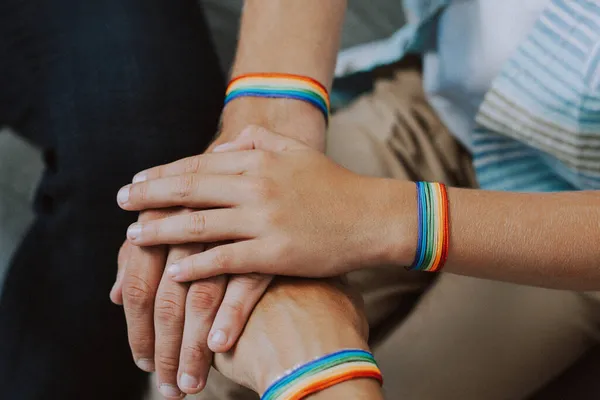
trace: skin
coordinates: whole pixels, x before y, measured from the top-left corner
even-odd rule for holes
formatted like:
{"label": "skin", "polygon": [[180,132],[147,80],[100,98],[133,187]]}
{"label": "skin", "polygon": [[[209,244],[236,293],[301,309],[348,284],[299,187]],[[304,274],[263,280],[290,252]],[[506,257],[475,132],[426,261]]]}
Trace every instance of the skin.
{"label": "skin", "polygon": [[[352,348],[368,350],[367,342],[368,328],[360,297],[353,293],[343,284],[335,280],[305,280],[278,278],[257,305],[246,326],[244,333],[233,350],[228,353],[215,355],[215,365],[218,370],[230,379],[251,389],[262,395],[269,385],[291,368],[316,358],[339,350]],[[372,400],[383,399],[379,385],[376,381],[368,379],[359,379],[345,382],[311,396],[311,399],[346,399],[350,400],[367,399]],[[255,367],[261,364],[262,368]]]}
{"label": "skin", "polygon": [[[237,158],[231,151],[202,158],[198,172],[182,174],[178,163],[153,169],[145,173],[156,178],[122,189],[128,193],[128,201],[120,206],[131,210],[197,204],[217,208],[181,218],[174,217],[131,227],[127,236],[135,244],[182,243],[229,239],[235,242],[177,262],[167,269],[167,275],[180,282],[224,274],[254,272],[313,277],[335,276],[361,268],[393,264],[401,268],[411,263],[415,255],[418,233],[415,183],[360,176],[337,165],[321,154],[300,143],[260,128],[251,128],[225,150],[241,149]],[[600,289],[600,271],[597,267],[600,213],[600,195],[596,192],[576,192],[527,194],[449,188],[450,248],[446,271],[471,276],[537,286],[584,291]]]}
{"label": "skin", "polygon": [[[200,392],[205,384],[214,351],[221,352],[229,350],[237,340],[254,306],[268,286],[272,278],[267,274],[247,274],[196,281],[188,285],[173,281],[164,272],[165,264],[171,264],[195,254],[201,254],[206,245],[180,245],[143,247],[133,246],[126,241],[121,252],[116,282],[110,295],[113,302],[123,305],[128,325],[129,340],[134,360],[142,370],[157,372],[159,389],[165,397],[174,399]],[[305,75],[316,79],[329,88],[331,84],[346,2],[342,0],[289,2],[254,0],[246,0],[235,64],[233,70],[233,76],[251,72],[284,72]],[[298,101],[245,98],[232,102],[223,112],[221,133],[207,153],[216,145],[232,140],[247,124],[260,124],[291,138],[297,139],[320,151],[324,148],[325,121],[320,113],[310,105]],[[145,210],[140,214],[139,222],[143,223],[162,218],[167,215],[188,215],[201,209],[197,207],[179,207],[169,210]]]}

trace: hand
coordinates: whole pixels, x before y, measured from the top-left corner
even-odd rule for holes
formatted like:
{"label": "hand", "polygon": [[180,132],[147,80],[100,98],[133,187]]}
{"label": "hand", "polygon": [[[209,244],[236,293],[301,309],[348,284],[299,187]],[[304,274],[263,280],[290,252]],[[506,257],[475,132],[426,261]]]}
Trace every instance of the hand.
{"label": "hand", "polygon": [[[123,209],[134,210],[178,206],[210,209],[185,215],[132,225],[128,232],[128,239],[139,245],[148,245],[231,240],[236,241],[184,259],[169,267],[168,272],[176,281],[186,281],[224,274],[257,272],[261,273],[320,277],[339,275],[357,268],[375,266],[400,257],[389,255],[390,249],[397,249],[399,238],[409,237],[407,226],[416,225],[416,214],[410,223],[389,223],[397,218],[393,213],[399,204],[391,189],[397,190],[397,182],[360,176],[337,165],[320,153],[298,142],[258,128],[253,128],[228,145],[227,150],[246,148],[263,149],[197,156],[145,171],[147,181],[124,187],[122,191],[128,193],[128,201],[119,203]],[[408,250],[402,254],[408,266],[414,255]],[[405,210],[416,210],[416,196],[413,204],[406,204]]]}
{"label": "hand", "polygon": [[[204,386],[212,359],[212,350],[221,351],[229,350],[242,332],[246,321],[254,306],[270,283],[271,276],[250,274],[233,277],[227,281],[226,277],[197,281],[188,286],[180,284],[162,276],[166,259],[172,260],[204,250],[196,245],[175,246],[167,255],[166,248],[141,248],[125,242],[119,254],[119,276],[111,293],[111,299],[118,304],[124,304],[128,327],[129,339],[134,359],[141,369],[148,372],[157,370],[161,392],[171,398],[181,398],[180,390],[189,394],[199,393]],[[163,213],[149,210],[141,215],[140,220],[148,220],[173,213]],[[226,338],[224,343],[207,342],[209,337],[213,338],[219,329]],[[190,376],[184,379],[184,374]]]}
{"label": "hand", "polygon": [[[167,247],[141,248],[127,243],[123,246],[119,259],[119,276],[110,297],[118,303],[123,302],[127,321],[130,345],[134,359],[141,369],[147,371],[157,371],[159,389],[166,398],[181,398],[181,392],[177,384],[179,362],[189,370],[194,369],[199,378],[198,386],[206,378],[212,359],[212,354],[206,345],[207,332],[221,301],[225,288],[226,278],[222,277],[217,280],[198,282],[191,286],[178,284],[169,279],[163,279],[163,274],[165,262],[189,255],[196,251],[203,251],[202,247],[179,246],[167,251]],[[157,211],[148,211],[140,215],[140,220],[148,220],[159,217],[161,213]],[[209,326],[190,326],[191,322],[207,325],[207,319]],[[186,311],[195,317],[184,320]],[[188,334],[184,336],[184,326]],[[172,216],[175,211],[168,211]],[[129,257],[124,260],[124,254]]]}
{"label": "hand", "polygon": [[[170,262],[203,250],[202,246],[195,245],[173,246],[167,254],[167,247],[142,248],[132,245],[126,240],[119,253],[118,263],[119,269],[116,281],[111,293],[111,299],[117,304],[124,304],[131,349],[137,365],[144,371],[157,371],[161,392],[169,398],[181,398],[180,389],[187,394],[199,393],[204,386],[212,358],[212,351],[228,351],[237,340],[254,306],[268,286],[272,278],[266,275],[250,274],[231,277],[228,282],[225,277],[194,282],[190,287],[179,284],[163,276],[165,261]],[[176,211],[147,211],[141,214],[140,221],[145,221],[164,216],[189,213],[187,209]]]}
{"label": "hand", "polygon": [[249,320],[243,333],[234,349],[229,353],[215,356],[215,366],[223,374],[234,381],[262,394],[271,383],[289,369],[324,355],[343,349],[358,348],[367,350],[368,328],[360,297],[349,291],[347,287],[337,281],[303,280],[284,278],[277,278],[257,305]]}

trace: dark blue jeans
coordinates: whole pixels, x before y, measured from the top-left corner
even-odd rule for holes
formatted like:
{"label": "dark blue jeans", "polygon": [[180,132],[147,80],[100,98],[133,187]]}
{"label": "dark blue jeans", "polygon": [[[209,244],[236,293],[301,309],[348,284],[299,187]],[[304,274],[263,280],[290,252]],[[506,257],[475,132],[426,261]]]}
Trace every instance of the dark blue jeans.
{"label": "dark blue jeans", "polygon": [[0,0],[0,125],[8,125],[44,150],[46,170],[36,196],[35,207],[37,218],[13,259],[0,303],[0,398],[10,400],[56,399],[91,400],[142,399],[148,378],[134,366],[128,347],[123,311],[109,302],[108,294],[116,274],[116,256],[126,228],[137,217],[117,209],[114,196],[119,187],[129,182],[135,172],[151,166],[202,152],[216,131],[225,86],[199,5],[191,0]]}

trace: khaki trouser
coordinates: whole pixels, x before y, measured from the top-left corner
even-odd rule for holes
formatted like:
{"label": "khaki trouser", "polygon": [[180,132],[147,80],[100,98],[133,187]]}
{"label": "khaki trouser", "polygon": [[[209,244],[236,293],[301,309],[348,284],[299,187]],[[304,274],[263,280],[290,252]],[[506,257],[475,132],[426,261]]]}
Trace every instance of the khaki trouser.
{"label": "khaki trouser", "polygon": [[[384,267],[350,273],[349,280],[360,289],[365,299],[375,353],[385,378],[386,399],[430,400],[503,400],[524,398],[546,383],[574,362],[594,341],[592,328],[594,303],[584,296],[571,292],[528,287],[441,273],[435,280],[433,275],[407,272],[401,267]],[[440,181],[452,186],[474,187],[476,183],[469,156],[450,135],[425,100],[420,76],[415,70],[403,70],[396,73],[393,79],[379,81],[373,93],[361,98],[349,107],[333,116],[329,130],[327,152],[338,163],[360,174],[401,179]],[[239,400],[257,399],[256,395],[234,385],[213,371],[201,399]]]}

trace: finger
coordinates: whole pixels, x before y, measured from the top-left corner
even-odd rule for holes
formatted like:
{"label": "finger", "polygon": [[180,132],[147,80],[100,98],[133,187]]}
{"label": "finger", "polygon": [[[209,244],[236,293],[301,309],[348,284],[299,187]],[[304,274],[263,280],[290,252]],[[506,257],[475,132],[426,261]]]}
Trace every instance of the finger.
{"label": "finger", "polygon": [[222,276],[192,283],[186,300],[186,310],[185,325],[180,357],[179,378],[179,386],[186,394],[194,394],[199,392],[204,388],[212,362],[213,353],[209,348],[207,342],[210,329],[224,294],[227,278]]}
{"label": "finger", "polygon": [[[154,306],[156,294],[164,269],[166,261],[166,247],[143,247],[131,246],[126,268],[123,270],[122,287],[124,310],[128,328],[129,342],[134,359],[139,368],[145,371],[150,372],[154,370]],[[145,221],[157,218],[162,218],[171,215],[176,210],[166,210],[164,211],[148,211],[140,214],[139,221]]]}
{"label": "finger", "polygon": [[185,282],[217,276],[225,274],[242,274],[255,272],[266,273],[271,273],[275,267],[272,263],[273,257],[273,246],[258,240],[249,240],[229,244],[221,245],[202,253],[193,255],[182,259],[176,263],[168,265],[166,272],[169,277],[178,282]]}
{"label": "finger", "polygon": [[244,275],[235,275],[230,278],[223,300],[213,323],[212,326],[208,344],[211,350],[215,352],[228,352],[237,341],[242,332],[247,321],[256,305],[266,290],[272,279],[272,275],[254,274],[246,274]]}
{"label": "finger", "polygon": [[248,192],[249,186],[248,178],[243,176],[190,174],[185,174],[127,185],[119,190],[117,200],[122,209],[129,210],[139,210],[181,206],[195,208],[205,208],[235,206],[239,204],[241,198]]}
{"label": "finger", "polygon": [[150,372],[154,370],[154,334],[153,313],[154,301],[166,259],[166,248],[162,247],[147,248],[133,247],[127,269],[123,279],[123,304],[127,323],[129,342],[133,357],[139,368],[145,371]]}
{"label": "finger", "polygon": [[126,240],[122,245],[120,249],[118,254],[117,265],[118,267],[116,279],[109,296],[112,302],[117,305],[123,305],[122,286],[122,280],[126,266],[128,260],[131,253],[131,249],[132,245]]}
{"label": "finger", "polygon": [[225,152],[239,149],[241,150],[256,149],[275,152],[304,149],[308,148],[307,145],[299,141],[276,133],[259,126],[251,125],[244,129],[235,140],[229,143],[218,146],[213,149],[214,153]]}
{"label": "finger", "polygon": [[[239,152],[234,154],[214,154],[208,153],[185,158],[171,163],[158,166],[142,171],[135,175],[132,182],[137,183],[150,180],[179,175],[197,173],[210,174],[231,175],[242,174],[246,169],[248,164],[252,162],[252,152]],[[241,148],[238,150],[245,150]]]}
{"label": "finger", "polygon": [[[177,383],[177,373],[179,366],[179,357],[183,334],[185,311],[185,305],[188,289],[187,285],[176,283],[164,276],[160,283],[156,298],[154,310],[154,323],[156,335],[155,340],[155,359],[158,389],[165,398],[172,399],[178,399],[184,397]],[[203,249],[202,245],[183,245],[172,247],[169,253],[167,262],[173,262]]]}
{"label": "finger", "polygon": [[127,237],[134,245],[145,246],[161,244],[172,244],[202,242],[202,243],[252,238],[257,235],[256,217],[239,209],[217,209],[213,210],[198,211],[182,215],[178,215],[164,219],[132,224],[127,231]]}

